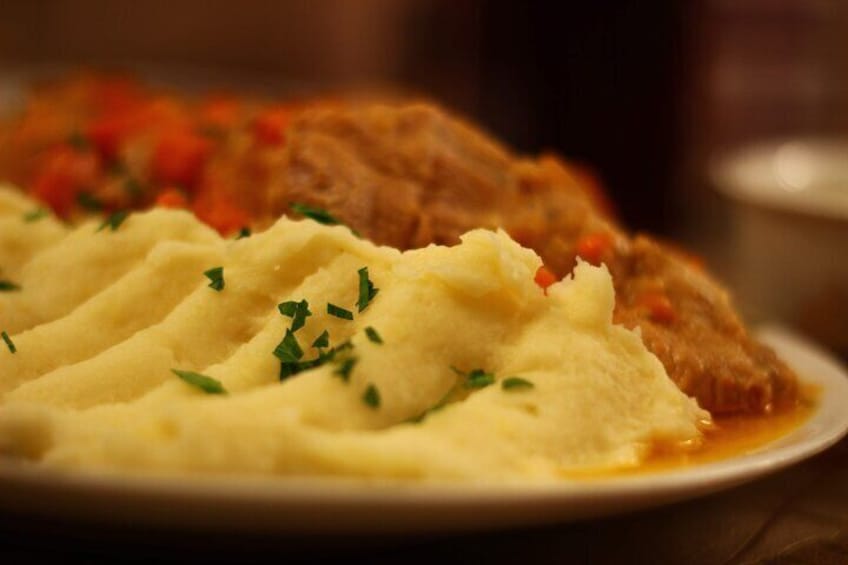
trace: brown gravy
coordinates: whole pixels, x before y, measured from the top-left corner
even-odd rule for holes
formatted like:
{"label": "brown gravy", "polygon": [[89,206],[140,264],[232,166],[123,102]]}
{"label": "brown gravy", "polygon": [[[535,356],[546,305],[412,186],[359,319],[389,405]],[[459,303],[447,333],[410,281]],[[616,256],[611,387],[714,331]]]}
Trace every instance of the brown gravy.
{"label": "brown gravy", "polygon": [[705,428],[703,440],[696,445],[658,445],[653,447],[651,452],[643,463],[635,467],[573,473],[568,471],[567,476],[573,479],[593,479],[609,476],[619,476],[658,472],[700,465],[740,456],[758,451],[768,444],[788,434],[805,423],[814,413],[820,391],[816,387],[808,386],[801,389],[797,403],[792,406],[771,414],[763,415],[746,415],[717,417]]}

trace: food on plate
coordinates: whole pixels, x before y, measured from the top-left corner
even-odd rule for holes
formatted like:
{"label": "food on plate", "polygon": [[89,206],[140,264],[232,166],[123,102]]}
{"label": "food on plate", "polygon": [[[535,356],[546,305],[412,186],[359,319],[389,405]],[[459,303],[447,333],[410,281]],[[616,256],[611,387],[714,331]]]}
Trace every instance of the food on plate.
{"label": "food on plate", "polygon": [[754,340],[736,313],[725,290],[686,253],[643,235],[632,236],[615,221],[603,193],[572,166],[549,154],[536,159],[520,157],[473,127],[430,104],[410,103],[374,104],[321,100],[276,103],[221,96],[197,100],[150,89],[128,79],[87,77],[41,88],[30,97],[23,111],[0,129],[0,175],[16,182],[63,217],[76,218],[82,210],[121,210],[154,206],[187,208],[221,233],[232,234],[249,224],[254,230],[269,226],[294,203],[323,211],[325,221],[342,221],[374,242],[407,250],[433,243],[456,244],[463,233],[475,228],[502,228],[518,242],[537,251],[546,265],[539,278],[550,281],[570,273],[578,259],[610,269],[616,293],[614,321],[639,330],[646,345],[659,358],[676,384],[714,414],[763,414],[791,407],[798,399],[796,375],[767,347]]}
{"label": "food on plate", "polygon": [[225,239],[185,211],[160,209],[61,226],[49,213],[32,219],[39,206],[8,190],[0,191],[0,218],[7,228],[51,243],[18,255],[14,290],[0,294],[0,318],[8,348],[0,353],[0,452],[55,467],[488,481],[561,480],[573,473],[636,467],[661,446],[685,449],[699,445],[711,416],[676,387],[635,331],[613,323],[614,289],[608,269],[580,261],[572,276],[540,287],[536,278],[542,259],[501,231],[477,229],[462,235],[460,244],[403,251],[375,245],[346,227],[284,217],[262,232]]}

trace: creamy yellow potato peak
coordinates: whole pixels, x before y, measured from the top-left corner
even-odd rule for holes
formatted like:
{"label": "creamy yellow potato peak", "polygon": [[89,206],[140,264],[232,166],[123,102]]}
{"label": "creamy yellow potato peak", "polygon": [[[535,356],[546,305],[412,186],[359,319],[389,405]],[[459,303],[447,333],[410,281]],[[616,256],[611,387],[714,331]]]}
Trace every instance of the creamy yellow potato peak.
{"label": "creamy yellow potato peak", "polygon": [[[0,454],[32,459],[53,467],[462,480],[566,480],[570,472],[639,465],[654,442],[686,442],[700,438],[699,423],[710,416],[677,389],[635,332],[612,324],[613,289],[607,269],[581,263],[567,279],[542,292],[532,279],[541,259],[500,232],[477,230],[465,234],[460,245],[401,252],[356,238],[347,228],[282,218],[268,230],[240,240],[223,240],[184,211],[157,210],[132,215],[114,230],[91,221],[69,230],[48,217],[27,221],[23,217],[36,205],[0,191],[0,278],[13,280],[21,290],[0,293],[0,324],[17,350],[0,349]],[[369,280],[378,291],[360,313],[360,286]],[[307,302],[310,316],[294,315],[291,304],[280,314],[279,303]],[[328,303],[351,312],[352,320],[328,313]],[[179,378],[172,369],[204,375],[206,381]],[[204,392],[204,383],[220,384],[227,394]],[[282,341],[298,316],[306,322]],[[223,288],[211,282],[221,266]]]}

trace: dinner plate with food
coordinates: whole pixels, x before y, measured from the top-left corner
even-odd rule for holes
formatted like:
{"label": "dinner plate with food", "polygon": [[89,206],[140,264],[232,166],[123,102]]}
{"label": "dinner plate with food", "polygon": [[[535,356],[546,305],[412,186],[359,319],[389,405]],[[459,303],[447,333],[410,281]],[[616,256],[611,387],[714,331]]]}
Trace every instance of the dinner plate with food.
{"label": "dinner plate with food", "polygon": [[756,337],[739,319],[725,290],[687,252],[620,227],[598,187],[558,157],[522,158],[460,119],[428,103],[349,101],[339,97],[285,103],[218,95],[200,99],[157,90],[128,79],[87,75],[35,89],[0,132],[0,256],[0,504],[8,508],[60,515],[131,519],[166,525],[326,532],[449,531],[585,518],[665,503],[729,487],[787,466],[835,443],[848,430],[848,377],[837,363],[787,331],[771,329]]}

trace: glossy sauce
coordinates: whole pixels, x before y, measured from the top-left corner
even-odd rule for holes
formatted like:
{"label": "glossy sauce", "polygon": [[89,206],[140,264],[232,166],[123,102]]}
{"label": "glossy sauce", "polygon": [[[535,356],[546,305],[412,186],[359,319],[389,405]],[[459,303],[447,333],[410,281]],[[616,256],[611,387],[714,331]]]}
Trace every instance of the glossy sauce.
{"label": "glossy sauce", "polygon": [[774,413],[765,415],[748,415],[717,417],[705,425],[703,440],[695,444],[655,445],[643,463],[635,467],[582,472],[566,472],[567,477],[573,479],[593,479],[609,476],[618,476],[660,472],[715,462],[741,456],[758,451],[802,426],[815,412],[819,392],[817,388],[809,386],[803,388],[795,405]]}

